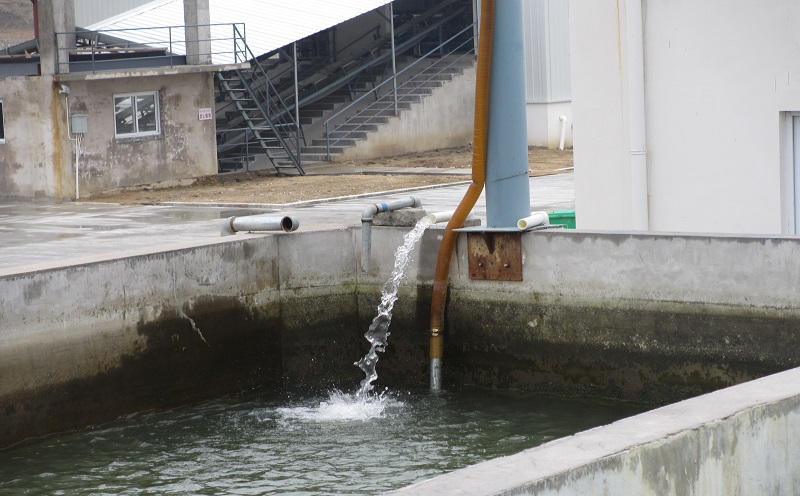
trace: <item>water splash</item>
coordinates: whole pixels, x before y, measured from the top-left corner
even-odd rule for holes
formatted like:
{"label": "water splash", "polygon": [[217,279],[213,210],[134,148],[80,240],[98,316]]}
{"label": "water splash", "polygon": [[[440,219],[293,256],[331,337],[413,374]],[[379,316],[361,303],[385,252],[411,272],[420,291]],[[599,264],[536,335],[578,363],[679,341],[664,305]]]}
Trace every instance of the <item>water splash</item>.
{"label": "water splash", "polygon": [[379,358],[377,352],[383,352],[388,343],[389,331],[389,326],[391,322],[393,306],[398,297],[397,295],[400,283],[405,276],[405,272],[411,260],[410,254],[427,227],[431,226],[432,220],[427,216],[421,219],[410,232],[405,235],[403,244],[396,249],[394,268],[390,276],[383,286],[381,301],[377,309],[377,314],[364,336],[371,343],[371,348],[367,354],[355,363],[367,376],[361,381],[358,391],[354,394],[357,400],[365,400],[374,387],[372,383],[377,379],[376,365]]}
{"label": "water splash", "polygon": [[283,407],[276,410],[283,420],[288,420],[312,422],[365,421],[384,416],[387,408],[396,407],[402,407],[404,403],[385,394],[371,395],[367,397],[355,397],[350,394],[339,391],[330,391],[327,399],[321,401],[318,405],[309,407],[301,406]]}
{"label": "water splash", "polygon": [[372,344],[369,352],[355,363],[367,376],[362,380],[358,389],[353,395],[334,390],[328,393],[328,398],[321,400],[315,406],[295,406],[276,409],[283,421],[318,422],[353,421],[365,421],[386,416],[386,408],[402,407],[404,403],[390,396],[386,390],[377,394],[371,393],[374,388],[372,383],[377,379],[376,364],[378,360],[378,352],[383,352],[387,346],[393,306],[398,297],[397,293],[411,259],[411,253],[427,227],[432,224],[432,220],[426,217],[419,221],[411,231],[404,236],[403,243],[395,252],[395,261],[392,273],[382,288],[381,302],[378,307],[376,316],[364,336]]}

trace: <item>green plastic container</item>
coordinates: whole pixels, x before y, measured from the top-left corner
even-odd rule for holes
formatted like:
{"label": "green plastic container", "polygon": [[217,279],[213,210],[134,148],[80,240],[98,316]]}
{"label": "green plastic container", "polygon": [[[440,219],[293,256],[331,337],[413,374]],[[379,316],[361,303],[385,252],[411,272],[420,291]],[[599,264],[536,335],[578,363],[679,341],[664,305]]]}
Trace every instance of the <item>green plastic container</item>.
{"label": "green plastic container", "polygon": [[568,229],[576,229],[575,214],[575,210],[561,210],[559,211],[548,212],[549,220],[550,224],[560,224],[564,225]]}

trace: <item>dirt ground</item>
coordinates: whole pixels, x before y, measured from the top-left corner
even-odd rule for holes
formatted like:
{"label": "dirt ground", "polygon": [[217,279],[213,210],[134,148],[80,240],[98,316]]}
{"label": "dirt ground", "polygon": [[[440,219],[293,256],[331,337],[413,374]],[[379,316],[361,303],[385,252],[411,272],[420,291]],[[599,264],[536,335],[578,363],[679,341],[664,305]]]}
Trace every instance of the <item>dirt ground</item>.
{"label": "dirt ground", "polygon": [[[313,199],[334,197],[464,181],[470,180],[470,175],[386,173],[372,173],[369,169],[374,167],[470,168],[472,158],[472,147],[460,147],[379,159],[346,161],[338,163],[345,171],[351,167],[354,172],[329,175],[315,175],[313,164],[307,167],[309,174],[302,176],[279,176],[270,171],[229,173],[199,178],[192,185],[159,189],[151,187],[138,188],[125,191],[94,195],[80,201],[87,201],[132,204],[148,204],[174,201],[189,202],[262,203],[281,204]],[[553,174],[572,166],[572,150],[550,150],[538,147],[529,149],[528,157],[531,175]]]}

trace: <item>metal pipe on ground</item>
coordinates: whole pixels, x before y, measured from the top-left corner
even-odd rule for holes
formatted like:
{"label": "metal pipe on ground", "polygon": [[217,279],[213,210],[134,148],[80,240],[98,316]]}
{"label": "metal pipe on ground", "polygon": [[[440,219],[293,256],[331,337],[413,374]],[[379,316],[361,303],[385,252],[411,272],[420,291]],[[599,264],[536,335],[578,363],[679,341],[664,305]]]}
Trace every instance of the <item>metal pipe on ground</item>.
{"label": "metal pipe on ground", "polygon": [[371,230],[373,217],[378,213],[392,211],[409,207],[421,207],[422,204],[420,200],[412,196],[401,199],[378,203],[370,205],[363,210],[361,218],[362,224],[362,241],[361,266],[363,272],[369,272],[370,268],[371,248]]}
{"label": "metal pipe on ground", "polygon": [[256,232],[263,231],[278,231],[291,232],[299,229],[299,220],[292,216],[286,216],[276,217],[253,215],[255,216],[230,217],[224,221],[221,230],[221,236],[233,235],[237,232],[242,231],[252,231]]}

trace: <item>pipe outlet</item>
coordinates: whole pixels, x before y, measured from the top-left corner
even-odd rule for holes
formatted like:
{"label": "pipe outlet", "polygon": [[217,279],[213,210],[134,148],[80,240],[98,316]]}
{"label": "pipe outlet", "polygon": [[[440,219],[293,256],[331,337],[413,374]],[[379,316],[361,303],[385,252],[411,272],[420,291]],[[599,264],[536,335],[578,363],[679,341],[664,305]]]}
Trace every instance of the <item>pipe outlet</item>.
{"label": "pipe outlet", "polygon": [[361,266],[363,272],[369,272],[370,268],[371,246],[371,229],[373,218],[377,213],[392,211],[403,208],[412,207],[417,208],[422,206],[421,201],[417,198],[411,196],[406,198],[373,204],[365,208],[362,212],[361,220],[362,222],[362,241]]}
{"label": "pipe outlet", "polygon": [[448,222],[455,213],[455,210],[449,210],[451,211],[436,212],[425,215],[426,219],[430,220],[431,223],[435,224],[437,223]]}
{"label": "pipe outlet", "polygon": [[545,212],[540,211],[531,212],[531,215],[522,219],[517,222],[517,227],[522,230],[528,229],[534,227],[549,224],[549,215]]}
{"label": "pipe outlet", "polygon": [[370,205],[363,210],[361,219],[362,221],[371,222],[373,218],[377,213],[397,210],[401,208],[412,207],[421,207],[422,204],[420,200],[412,196],[397,200],[392,200],[385,202],[378,203]]}
{"label": "pipe outlet", "polygon": [[221,236],[232,235],[240,231],[279,231],[290,232],[299,229],[299,220],[291,216],[275,217],[259,216],[255,215],[253,216],[231,217],[225,220],[222,226],[221,231]]}

